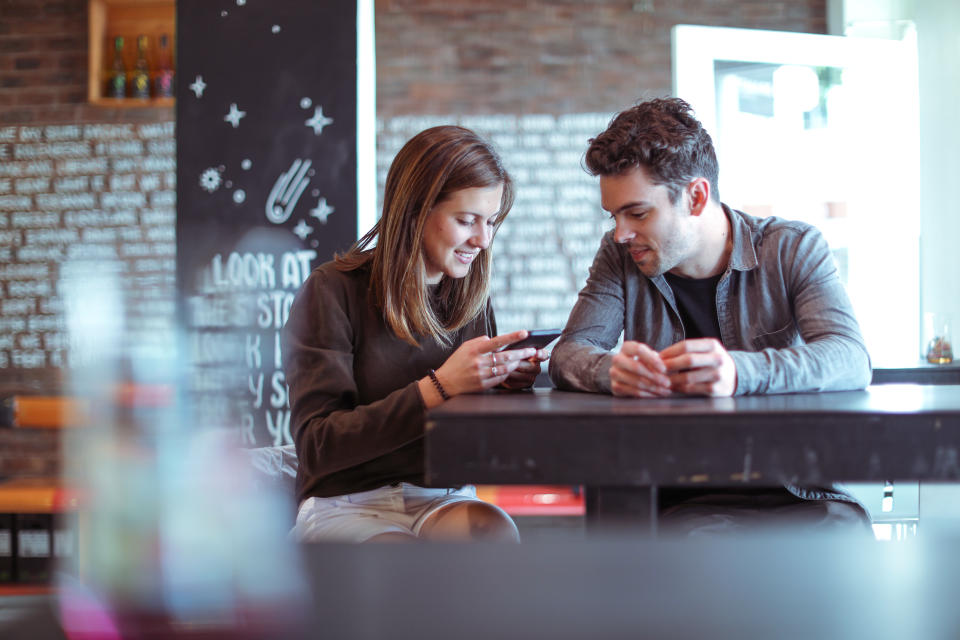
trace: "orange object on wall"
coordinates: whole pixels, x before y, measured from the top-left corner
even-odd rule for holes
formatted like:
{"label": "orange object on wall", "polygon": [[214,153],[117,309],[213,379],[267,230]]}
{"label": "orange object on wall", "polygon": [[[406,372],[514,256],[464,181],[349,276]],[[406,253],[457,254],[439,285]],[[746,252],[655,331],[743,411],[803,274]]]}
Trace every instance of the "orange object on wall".
{"label": "orange object on wall", "polygon": [[83,398],[64,396],[15,396],[8,400],[12,417],[10,426],[19,427],[44,428],[52,428],[85,426],[90,423],[90,406],[89,401]]}

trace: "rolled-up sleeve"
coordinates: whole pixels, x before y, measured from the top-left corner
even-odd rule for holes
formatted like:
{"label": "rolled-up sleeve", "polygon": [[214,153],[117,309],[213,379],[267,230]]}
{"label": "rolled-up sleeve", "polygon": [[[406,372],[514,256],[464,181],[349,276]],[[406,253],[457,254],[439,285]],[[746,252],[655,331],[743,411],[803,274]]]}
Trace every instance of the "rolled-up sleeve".
{"label": "rolled-up sleeve", "polygon": [[549,375],[558,389],[611,393],[611,385],[609,371],[613,355],[609,351],[616,346],[624,329],[625,307],[625,292],[621,256],[610,231],[602,239],[600,248],[590,269],[586,285],[580,292],[559,342],[552,351],[549,367]]}

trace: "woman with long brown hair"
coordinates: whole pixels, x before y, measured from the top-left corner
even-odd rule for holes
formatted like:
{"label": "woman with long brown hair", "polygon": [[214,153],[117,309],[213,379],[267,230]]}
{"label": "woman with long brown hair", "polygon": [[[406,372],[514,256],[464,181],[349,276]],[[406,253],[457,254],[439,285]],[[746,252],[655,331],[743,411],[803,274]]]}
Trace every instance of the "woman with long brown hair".
{"label": "woman with long brown hair", "polygon": [[523,330],[498,337],[488,294],[491,264],[490,243],[513,203],[513,183],[492,147],[467,128],[444,126],[425,130],[406,143],[392,163],[386,180],[382,218],[345,254],[315,269],[297,295],[284,330],[284,366],[291,394],[292,428],[298,457],[296,534],[303,541],[407,541],[419,538],[457,540],[518,540],[515,524],[501,509],[477,498],[474,487],[428,488],[424,485],[423,429],[427,410],[456,395],[495,387],[520,388],[531,386],[547,354],[530,348],[509,350],[503,348],[527,335]]}

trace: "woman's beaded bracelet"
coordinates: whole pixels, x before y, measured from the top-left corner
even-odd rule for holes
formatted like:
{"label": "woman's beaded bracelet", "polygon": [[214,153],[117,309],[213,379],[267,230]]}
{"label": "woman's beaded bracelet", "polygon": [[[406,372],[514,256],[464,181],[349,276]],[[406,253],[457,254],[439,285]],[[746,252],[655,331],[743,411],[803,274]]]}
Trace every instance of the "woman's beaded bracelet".
{"label": "woman's beaded bracelet", "polygon": [[435,370],[431,369],[427,372],[434,385],[444,401],[449,400],[450,397],[443,387],[438,378],[436,374]]}

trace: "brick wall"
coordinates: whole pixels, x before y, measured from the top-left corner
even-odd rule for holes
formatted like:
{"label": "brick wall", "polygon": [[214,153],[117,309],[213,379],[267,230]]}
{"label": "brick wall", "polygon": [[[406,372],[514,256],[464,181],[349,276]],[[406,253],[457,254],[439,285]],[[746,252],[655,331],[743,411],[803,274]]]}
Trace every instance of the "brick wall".
{"label": "brick wall", "polygon": [[[173,112],[171,108],[116,109],[87,105],[87,0],[0,0],[0,255],[0,397],[15,393],[57,393],[70,386],[68,377],[58,364],[66,359],[71,336],[64,329],[64,287],[91,293],[95,277],[111,274],[128,306],[123,322],[126,343],[172,328],[174,190]],[[59,434],[46,431],[0,429],[0,475],[52,475],[61,467]],[[74,343],[74,357],[84,350]],[[70,263],[71,273],[64,273],[63,264]]]}
{"label": "brick wall", "polygon": [[496,114],[609,112],[634,103],[639,97],[664,95],[671,89],[670,30],[677,23],[819,33],[826,33],[826,0],[526,0],[376,0],[377,91],[378,115],[387,119],[400,115],[431,114]]}
{"label": "brick wall", "polygon": [[[126,262],[115,271],[130,290],[160,290],[167,299],[172,291],[173,263],[169,254],[151,256],[154,247],[137,246],[155,240],[173,245],[175,163],[172,108],[105,108],[87,104],[87,0],[0,0],[0,248],[4,265],[0,280],[0,390],[57,391],[62,381],[58,368],[64,358],[62,277],[62,264],[72,260],[75,267],[85,255],[107,269],[105,257]],[[152,314],[173,321],[171,308]],[[146,257],[164,260],[147,266]]]}

